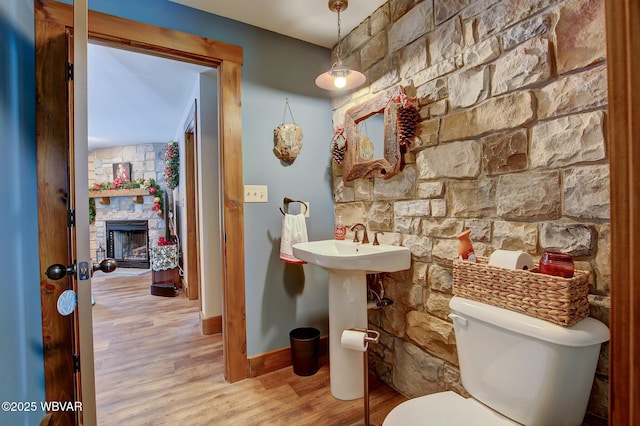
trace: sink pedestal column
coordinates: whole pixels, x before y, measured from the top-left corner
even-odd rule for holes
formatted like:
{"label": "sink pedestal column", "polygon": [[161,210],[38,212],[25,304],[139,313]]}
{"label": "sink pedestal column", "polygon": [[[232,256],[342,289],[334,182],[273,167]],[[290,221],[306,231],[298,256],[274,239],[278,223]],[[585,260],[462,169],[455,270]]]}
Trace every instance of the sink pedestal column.
{"label": "sink pedestal column", "polygon": [[364,271],[329,270],[329,344],[331,393],[336,398],[342,400],[352,400],[364,397],[363,385],[363,352],[341,348],[341,337],[343,330],[351,328],[367,328],[368,323],[367,314],[367,296],[366,275]]}

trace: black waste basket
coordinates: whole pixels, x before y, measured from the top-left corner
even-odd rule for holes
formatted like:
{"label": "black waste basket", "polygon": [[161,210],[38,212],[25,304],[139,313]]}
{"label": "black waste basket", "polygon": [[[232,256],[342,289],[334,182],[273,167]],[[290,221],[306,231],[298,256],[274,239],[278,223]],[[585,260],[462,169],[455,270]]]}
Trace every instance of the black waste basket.
{"label": "black waste basket", "polygon": [[293,366],[293,370],[296,375],[303,376],[309,376],[315,374],[319,367],[319,345],[320,331],[311,327],[295,328],[289,333],[290,337],[292,362]]}

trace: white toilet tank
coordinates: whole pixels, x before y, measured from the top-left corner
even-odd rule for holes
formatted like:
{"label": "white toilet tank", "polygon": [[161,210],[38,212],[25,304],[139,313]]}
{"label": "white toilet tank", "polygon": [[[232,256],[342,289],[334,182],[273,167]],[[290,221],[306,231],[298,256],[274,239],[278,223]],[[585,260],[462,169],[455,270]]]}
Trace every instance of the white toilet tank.
{"label": "white toilet tank", "polygon": [[601,343],[609,341],[609,330],[604,324],[592,318],[586,318],[572,327],[564,327],[514,312],[456,296],[450,300],[451,315],[454,325],[462,384],[473,397],[502,414],[527,426],[542,426],[581,425],[586,410],[599,355]]}

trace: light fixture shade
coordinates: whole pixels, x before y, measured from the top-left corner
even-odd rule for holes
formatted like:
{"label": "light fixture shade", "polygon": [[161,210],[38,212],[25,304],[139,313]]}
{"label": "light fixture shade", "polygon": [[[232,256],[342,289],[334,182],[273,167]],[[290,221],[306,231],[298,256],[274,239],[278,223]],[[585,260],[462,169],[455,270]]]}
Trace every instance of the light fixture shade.
{"label": "light fixture shade", "polygon": [[360,72],[341,67],[332,67],[330,70],[323,73],[316,78],[315,83],[317,86],[323,89],[333,91],[344,91],[354,89],[360,86],[366,82],[366,77]]}
{"label": "light fixture shade", "polygon": [[365,83],[366,77],[361,73],[343,66],[342,60],[341,31],[341,25],[340,12],[348,7],[348,0],[328,0],[329,9],[337,13],[338,20],[337,22],[338,30],[337,57],[337,62],[334,63],[329,71],[323,73],[316,78],[315,82],[317,86],[323,89],[331,91],[344,91],[353,89],[358,87]]}

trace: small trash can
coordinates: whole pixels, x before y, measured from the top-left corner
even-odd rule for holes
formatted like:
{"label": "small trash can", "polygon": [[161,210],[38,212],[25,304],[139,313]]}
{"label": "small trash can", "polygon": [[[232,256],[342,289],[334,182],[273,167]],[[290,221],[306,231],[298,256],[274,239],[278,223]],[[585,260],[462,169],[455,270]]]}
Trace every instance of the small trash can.
{"label": "small trash can", "polygon": [[293,366],[293,370],[296,375],[303,376],[309,376],[315,374],[319,368],[319,345],[320,331],[311,327],[295,328],[289,333],[290,337],[292,362]]}

